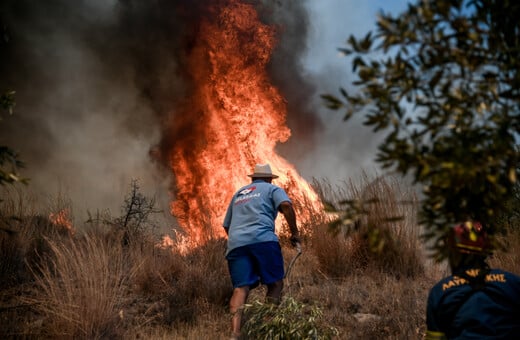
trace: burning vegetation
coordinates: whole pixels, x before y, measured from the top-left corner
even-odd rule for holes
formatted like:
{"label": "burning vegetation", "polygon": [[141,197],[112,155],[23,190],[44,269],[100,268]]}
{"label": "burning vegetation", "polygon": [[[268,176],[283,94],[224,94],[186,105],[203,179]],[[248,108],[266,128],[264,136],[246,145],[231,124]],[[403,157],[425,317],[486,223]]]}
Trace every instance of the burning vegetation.
{"label": "burning vegetation", "polygon": [[225,235],[221,225],[228,201],[235,190],[246,183],[246,174],[256,163],[269,162],[280,177],[275,183],[285,189],[294,201],[300,224],[305,232],[305,225],[321,206],[318,196],[311,186],[298,173],[292,164],[275,152],[278,143],[286,142],[292,133],[286,125],[286,102],[277,88],[271,82],[266,69],[277,41],[275,28],[262,23],[254,5],[236,0],[227,0],[209,3],[207,10],[209,14],[201,18],[187,56],[188,61],[184,71],[191,84],[191,91],[180,106],[176,107],[176,118],[171,124],[169,136],[174,136],[176,140],[167,144],[171,146],[167,152],[175,183],[175,198],[171,205],[171,213],[177,217],[183,229],[195,244],[202,244],[209,239]]}
{"label": "burning vegetation", "polygon": [[70,217],[70,212],[68,208],[63,208],[63,209],[55,213],[50,213],[49,216],[49,220],[52,224],[58,228],[60,228],[66,230],[69,234],[74,235],[75,231]]}

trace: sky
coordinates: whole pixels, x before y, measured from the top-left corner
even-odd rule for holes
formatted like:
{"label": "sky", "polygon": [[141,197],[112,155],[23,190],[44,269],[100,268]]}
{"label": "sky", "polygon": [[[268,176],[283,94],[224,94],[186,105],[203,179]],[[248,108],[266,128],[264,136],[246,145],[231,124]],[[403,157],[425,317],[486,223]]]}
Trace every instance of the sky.
{"label": "sky", "polygon": [[[311,19],[307,50],[304,63],[308,74],[315,79],[319,94],[326,93],[338,95],[339,86],[349,89],[352,78],[350,61],[338,52],[338,47],[346,47],[345,42],[350,35],[363,36],[370,30],[374,29],[378,13],[382,10],[386,13],[398,13],[406,9],[407,1],[398,0],[394,1],[377,0],[357,1],[325,0],[323,1],[307,1],[306,5]],[[364,172],[372,173],[380,171],[374,161],[378,141],[378,137],[356,120],[344,122],[341,111],[326,110],[317,95],[315,109],[325,126],[320,137],[321,141],[309,157],[303,158],[298,162],[298,167],[305,178],[323,178],[340,185],[343,181],[358,177]]]}
{"label": "sky", "polygon": [[[163,128],[172,92],[185,90],[183,82],[172,76],[181,63],[176,49],[187,42],[179,38],[188,27],[167,16],[176,4],[186,5],[194,19],[199,5],[213,0],[202,0],[194,3],[187,0],[144,2],[132,0],[78,0],[73,3],[66,0],[49,0],[44,3],[27,0],[4,0],[0,5],[4,42],[0,47],[0,90],[15,88],[17,102],[14,114],[0,122],[0,144],[15,147],[27,165],[22,173],[31,179],[28,189],[43,206],[59,205],[60,197],[71,203],[76,219],[84,220],[87,212],[106,211],[117,214],[132,180],[137,180],[144,195],[155,197],[167,220],[171,178],[157,159],[151,158],[151,150],[163,139]],[[279,146],[280,153],[309,181],[324,179],[334,184],[359,176],[362,172],[375,170],[374,158],[378,138],[357,122],[343,123],[341,112],[326,110],[319,97],[323,93],[337,94],[340,86],[348,87],[351,80],[350,65],[338,52],[350,34],[361,35],[374,28],[379,10],[396,13],[404,9],[407,2],[400,0],[337,0],[272,1],[277,10],[270,21],[287,23],[286,35],[280,38],[280,52],[273,57],[273,79],[287,97],[289,110],[288,123],[294,134],[286,144]],[[296,66],[287,70],[275,66],[288,57]]]}

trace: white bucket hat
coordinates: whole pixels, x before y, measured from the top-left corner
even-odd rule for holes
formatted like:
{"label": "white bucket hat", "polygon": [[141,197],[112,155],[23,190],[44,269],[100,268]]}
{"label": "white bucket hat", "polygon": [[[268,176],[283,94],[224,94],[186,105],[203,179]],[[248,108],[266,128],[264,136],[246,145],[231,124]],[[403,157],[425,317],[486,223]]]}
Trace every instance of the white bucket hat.
{"label": "white bucket hat", "polygon": [[261,178],[278,178],[279,176],[272,173],[272,172],[271,168],[269,164],[256,164],[254,168],[254,173],[247,176],[250,176],[248,177]]}

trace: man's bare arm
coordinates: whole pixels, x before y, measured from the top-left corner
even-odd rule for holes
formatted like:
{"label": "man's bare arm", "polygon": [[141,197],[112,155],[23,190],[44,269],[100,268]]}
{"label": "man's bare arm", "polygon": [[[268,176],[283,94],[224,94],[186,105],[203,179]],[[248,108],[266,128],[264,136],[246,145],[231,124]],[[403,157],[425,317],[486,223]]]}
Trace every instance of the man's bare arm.
{"label": "man's bare arm", "polygon": [[299,232],[296,221],[296,215],[293,207],[291,203],[287,201],[285,201],[280,204],[280,210],[284,216],[289,226],[290,231],[292,236],[291,240],[293,244],[294,245],[299,242],[300,242],[300,237]]}

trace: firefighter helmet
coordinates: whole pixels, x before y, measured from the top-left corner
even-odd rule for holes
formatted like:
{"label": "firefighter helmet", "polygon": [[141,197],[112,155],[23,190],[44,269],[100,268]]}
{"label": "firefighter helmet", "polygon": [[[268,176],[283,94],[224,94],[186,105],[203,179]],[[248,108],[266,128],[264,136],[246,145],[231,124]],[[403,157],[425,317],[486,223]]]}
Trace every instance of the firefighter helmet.
{"label": "firefighter helmet", "polygon": [[491,249],[489,237],[486,231],[480,222],[474,221],[467,221],[456,225],[452,228],[450,240],[451,246],[461,253],[478,254],[489,254]]}

